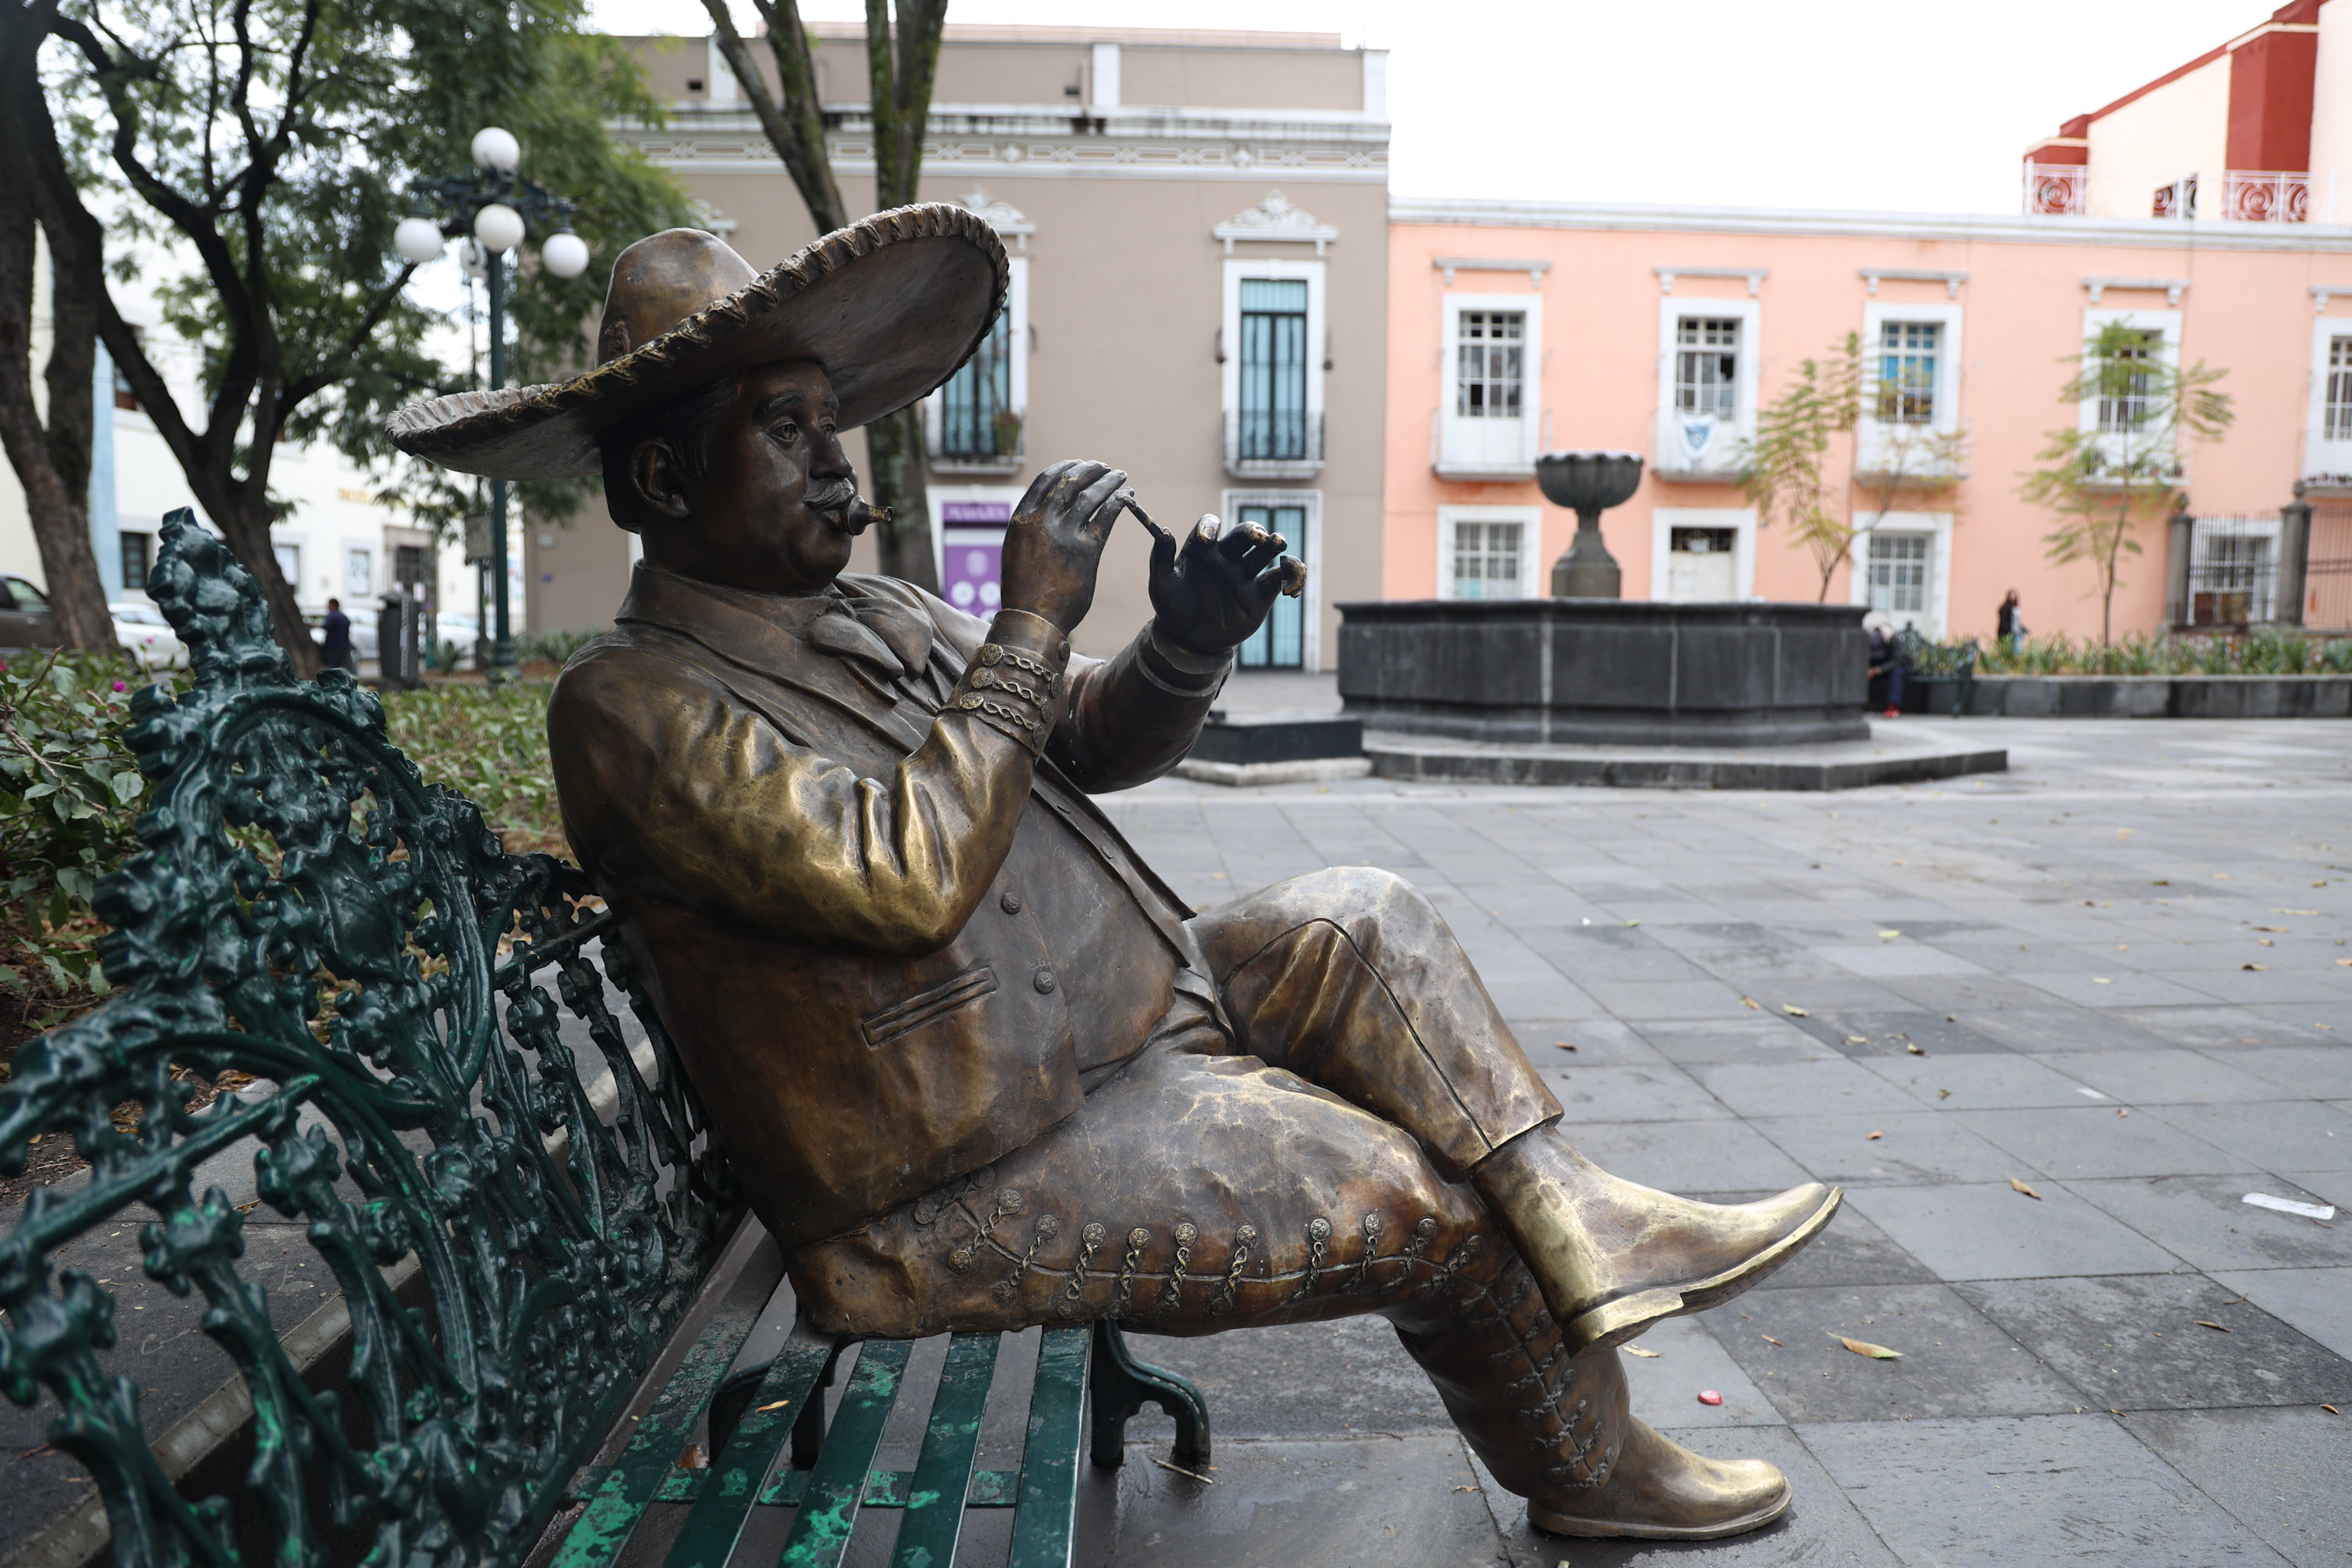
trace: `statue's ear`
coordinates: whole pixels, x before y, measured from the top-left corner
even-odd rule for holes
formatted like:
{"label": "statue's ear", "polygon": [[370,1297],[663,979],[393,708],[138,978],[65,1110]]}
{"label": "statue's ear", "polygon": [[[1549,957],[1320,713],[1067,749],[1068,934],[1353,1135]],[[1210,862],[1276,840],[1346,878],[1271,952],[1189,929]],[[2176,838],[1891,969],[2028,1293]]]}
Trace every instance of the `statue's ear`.
{"label": "statue's ear", "polygon": [[638,442],[628,454],[625,475],[638,505],[654,515],[680,521],[689,514],[684,473],[667,441],[655,437]]}

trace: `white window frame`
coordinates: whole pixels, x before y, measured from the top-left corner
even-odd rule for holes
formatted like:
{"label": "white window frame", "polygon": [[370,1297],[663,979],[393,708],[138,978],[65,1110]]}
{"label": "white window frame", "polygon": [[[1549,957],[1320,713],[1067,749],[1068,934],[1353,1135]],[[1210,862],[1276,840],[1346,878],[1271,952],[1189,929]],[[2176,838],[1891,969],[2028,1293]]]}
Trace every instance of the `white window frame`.
{"label": "white window frame", "polygon": [[[1447,290],[1441,294],[1441,375],[1433,469],[1441,478],[1477,479],[1525,479],[1533,478],[1535,459],[1541,448],[1542,390],[1544,358],[1542,297],[1536,293],[1501,293]],[[1456,456],[1463,450],[1454,438],[1457,428],[1487,422],[1465,420],[1455,413],[1459,389],[1460,316],[1468,310],[1523,312],[1525,320],[1521,350],[1521,449],[1516,461],[1496,462]]]}
{"label": "white window frame", "polygon": [[[1736,470],[1738,445],[1754,437],[1760,386],[1761,299],[1735,299],[1666,295],[1660,298],[1655,391],[1657,414],[1652,469],[1660,479],[1718,482]],[[1683,422],[1675,405],[1679,323],[1684,317],[1733,318],[1740,321],[1735,419],[1716,427],[1708,443],[1696,453],[1689,452],[1683,437]]]}
{"label": "white window frame", "polygon": [[2352,476],[2352,438],[2328,440],[2325,430],[2330,348],[2335,338],[2352,338],[2352,316],[2321,316],[2315,321],[2310,376],[2310,389],[2302,473],[2305,478]]}
{"label": "white window frame", "polygon": [[1754,508],[1655,508],[1653,511],[1653,531],[1649,597],[1655,602],[1665,602],[1670,577],[1671,537],[1675,528],[1731,529],[1735,531],[1734,570],[1736,600],[1752,601],[1757,597],[1754,585],[1755,548],[1758,517]]}
{"label": "white window frame", "polygon": [[1519,597],[1526,598],[1544,597],[1543,507],[1532,505],[1441,505],[1438,509],[1436,597],[1453,599],[1453,565],[1457,525],[1462,522],[1517,522],[1524,525]]}
{"label": "white window frame", "polygon": [[1301,599],[1302,656],[1300,670],[1310,673],[1321,669],[1321,594],[1323,569],[1322,490],[1317,489],[1227,489],[1220,493],[1221,521],[1232,526],[1242,506],[1300,506],[1304,510],[1302,539],[1291,541],[1293,552],[1307,564],[1307,582]]}
{"label": "white window frame", "polygon": [[1931,536],[1927,605],[1915,621],[1895,623],[1916,625],[1922,636],[1939,641],[1948,636],[1950,588],[1952,512],[1890,511],[1870,525],[1856,529],[1848,556],[1848,603],[1865,606],[1869,605],[1868,578],[1869,542],[1874,532],[1925,534]]}
{"label": "white window frame", "polygon": [[[1325,364],[1328,346],[1326,307],[1327,262],[1320,260],[1277,260],[1229,258],[1223,262],[1221,400],[1221,433],[1238,414],[1241,369],[1241,285],[1244,280],[1304,280],[1307,286],[1306,412],[1311,426],[1319,427],[1325,410]],[[1297,462],[1251,460],[1235,477],[1280,479],[1314,477],[1324,466],[1321,457]]]}
{"label": "white window frame", "polygon": [[[1029,387],[1028,357],[1030,330],[1028,258],[1020,255],[1008,258],[1010,271],[1007,300],[1008,340],[1010,346],[1009,407],[1024,420],[1024,447],[1025,452]],[[1025,458],[982,459],[931,458],[929,465],[938,472],[1018,470],[1024,465]],[[942,438],[943,399],[936,390],[923,400],[927,454],[940,451]]]}

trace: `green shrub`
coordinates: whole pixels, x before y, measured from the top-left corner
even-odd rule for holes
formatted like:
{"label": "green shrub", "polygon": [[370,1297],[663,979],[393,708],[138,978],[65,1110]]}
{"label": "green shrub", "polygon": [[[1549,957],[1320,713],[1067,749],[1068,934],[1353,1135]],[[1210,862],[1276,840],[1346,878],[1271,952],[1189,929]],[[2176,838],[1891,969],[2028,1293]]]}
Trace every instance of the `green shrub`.
{"label": "green shrub", "polygon": [[1984,650],[1979,667],[1979,673],[2031,675],[2083,674],[2138,675],[2285,675],[2352,673],[2352,638],[2316,639],[2294,628],[2264,628],[2246,634],[2187,635],[2135,633],[2109,644],[2074,644],[2063,635],[2028,642],[2021,651],[1999,646]]}
{"label": "green shrub", "polygon": [[517,660],[520,663],[542,662],[560,668],[586,643],[610,630],[607,626],[522,634],[515,638]]}

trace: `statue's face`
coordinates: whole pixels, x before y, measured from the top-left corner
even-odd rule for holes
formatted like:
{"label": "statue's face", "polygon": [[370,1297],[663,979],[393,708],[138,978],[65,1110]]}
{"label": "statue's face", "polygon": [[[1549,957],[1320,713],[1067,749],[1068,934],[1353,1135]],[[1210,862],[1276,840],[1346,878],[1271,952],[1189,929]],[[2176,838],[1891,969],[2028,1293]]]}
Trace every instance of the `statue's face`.
{"label": "statue's face", "polygon": [[705,434],[706,462],[699,477],[687,475],[666,447],[648,444],[631,456],[630,472],[644,500],[667,520],[643,530],[647,561],[689,577],[760,592],[790,593],[819,590],[844,570],[850,557],[855,476],[835,432],[837,404],[823,369],[810,362],[766,365],[741,374],[735,395],[719,409]]}

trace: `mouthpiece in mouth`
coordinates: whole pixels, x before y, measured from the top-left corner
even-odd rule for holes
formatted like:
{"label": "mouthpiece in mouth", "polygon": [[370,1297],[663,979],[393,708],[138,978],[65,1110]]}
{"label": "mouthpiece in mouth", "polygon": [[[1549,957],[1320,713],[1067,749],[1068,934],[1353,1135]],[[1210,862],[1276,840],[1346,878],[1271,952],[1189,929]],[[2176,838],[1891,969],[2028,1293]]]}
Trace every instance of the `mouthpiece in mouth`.
{"label": "mouthpiece in mouth", "polygon": [[854,498],[844,510],[845,524],[852,535],[861,534],[869,526],[876,523],[887,524],[892,521],[891,509],[873,505],[862,498]]}

